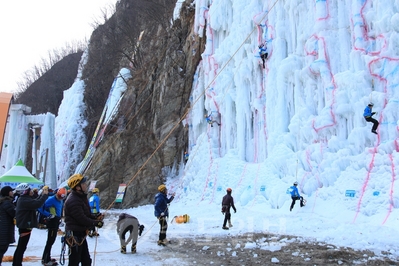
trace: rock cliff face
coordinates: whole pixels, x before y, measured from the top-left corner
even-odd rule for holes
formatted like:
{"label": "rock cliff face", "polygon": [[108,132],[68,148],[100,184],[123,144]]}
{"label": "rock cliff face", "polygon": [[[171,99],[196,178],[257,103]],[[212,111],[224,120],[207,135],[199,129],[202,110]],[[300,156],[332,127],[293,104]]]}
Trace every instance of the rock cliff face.
{"label": "rock cliff face", "polygon": [[[147,3],[139,7],[141,1],[126,0],[119,3],[115,15],[106,23],[93,33],[89,47],[91,55],[83,73],[87,86],[86,96],[88,107],[87,117],[93,126],[88,128],[88,140],[92,135],[92,130],[99,118],[111,85],[112,79],[122,66],[132,69],[133,79],[128,81],[128,89],[125,93],[117,116],[99,146],[85,175],[91,180],[97,180],[97,186],[101,192],[101,208],[112,207],[119,184],[124,183],[128,185],[122,207],[129,207],[152,203],[158,186],[165,180],[164,170],[179,163],[183,152],[187,149],[187,130],[181,121],[189,107],[189,99],[194,74],[204,47],[204,40],[200,40],[193,32],[194,9],[187,4],[182,5],[180,18],[171,24],[175,1],[160,1],[154,6]],[[136,45],[140,31],[145,31],[138,50]]]}

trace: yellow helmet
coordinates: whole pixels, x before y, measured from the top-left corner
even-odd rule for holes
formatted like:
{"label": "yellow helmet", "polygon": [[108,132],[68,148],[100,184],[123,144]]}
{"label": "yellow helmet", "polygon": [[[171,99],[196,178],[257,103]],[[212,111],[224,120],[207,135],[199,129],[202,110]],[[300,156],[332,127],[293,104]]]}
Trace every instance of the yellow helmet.
{"label": "yellow helmet", "polygon": [[159,186],[158,189],[159,192],[164,192],[166,190],[166,186],[163,184]]}
{"label": "yellow helmet", "polygon": [[100,192],[98,188],[93,188],[92,191],[92,193],[99,193]]}
{"label": "yellow helmet", "polygon": [[74,189],[77,185],[86,181],[86,177],[85,179],[81,174],[75,174],[73,175],[69,178],[67,182],[68,186],[72,189]]}

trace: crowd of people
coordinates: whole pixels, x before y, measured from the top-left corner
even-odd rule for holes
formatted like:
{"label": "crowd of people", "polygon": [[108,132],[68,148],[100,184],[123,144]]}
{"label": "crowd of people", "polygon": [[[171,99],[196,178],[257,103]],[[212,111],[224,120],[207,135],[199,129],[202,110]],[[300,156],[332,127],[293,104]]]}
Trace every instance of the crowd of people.
{"label": "crowd of people", "polygon": [[87,179],[78,173],[69,178],[67,184],[70,189],[69,194],[66,188],[61,188],[49,193],[49,189],[46,185],[40,189],[33,189],[28,183],[21,183],[14,189],[9,186],[5,186],[1,188],[0,206],[0,265],[3,260],[4,254],[7,252],[9,245],[16,242],[15,235],[15,225],[19,234],[15,251],[12,257],[12,266],[18,266],[22,265],[23,258],[32,233],[32,228],[39,228],[39,224],[45,224],[40,226],[47,229],[47,238],[41,260],[42,265],[58,265],[57,261],[51,257],[51,250],[58,234],[61,218],[64,218],[65,224],[65,241],[69,248],[69,260],[68,265],[72,266],[76,265],[91,265],[91,260],[86,240],[89,230],[93,230],[94,227],[101,228],[103,225],[103,220],[104,216],[99,212],[99,200],[98,196],[99,190],[94,187],[93,192],[98,198],[92,201],[95,202],[94,209],[89,205],[87,196],[88,190]]}

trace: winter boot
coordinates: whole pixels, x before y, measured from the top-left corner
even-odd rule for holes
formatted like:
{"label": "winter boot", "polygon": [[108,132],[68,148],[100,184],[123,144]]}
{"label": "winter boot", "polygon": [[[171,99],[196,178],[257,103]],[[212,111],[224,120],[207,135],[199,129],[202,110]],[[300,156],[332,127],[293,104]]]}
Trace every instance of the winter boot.
{"label": "winter boot", "polygon": [[292,211],[293,207],[290,207],[290,211]]}
{"label": "winter boot", "polygon": [[230,228],[234,226],[232,225],[230,220],[228,220],[228,223]]}
{"label": "winter boot", "polygon": [[131,248],[131,253],[134,254],[136,253],[136,244],[133,244]]}
{"label": "winter boot", "polygon": [[372,130],[371,132],[375,134],[378,134],[376,130]]}
{"label": "winter boot", "polygon": [[163,240],[158,240],[157,244],[161,246],[166,246]]}
{"label": "winter boot", "polygon": [[229,227],[223,226],[222,229],[227,230],[229,230]]}
{"label": "winter boot", "polygon": [[53,266],[58,265],[57,261],[55,259],[51,259],[50,261],[45,263],[45,262],[42,261],[42,265],[49,266]]}
{"label": "winter boot", "polygon": [[122,246],[120,252],[124,254],[126,254],[126,246]]}

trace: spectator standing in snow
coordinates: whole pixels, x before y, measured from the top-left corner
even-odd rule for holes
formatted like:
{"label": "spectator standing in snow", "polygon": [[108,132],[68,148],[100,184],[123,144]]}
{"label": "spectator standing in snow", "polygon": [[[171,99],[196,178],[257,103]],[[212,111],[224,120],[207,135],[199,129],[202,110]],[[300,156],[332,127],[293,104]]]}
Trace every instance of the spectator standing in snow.
{"label": "spectator standing in snow", "polygon": [[[92,191],[93,195],[89,198],[90,209],[92,214],[95,216],[97,216],[101,214],[100,211],[100,201],[99,192],[100,192],[98,188],[93,188]],[[97,236],[99,236],[98,231],[97,233],[94,227],[90,230],[89,235],[90,237]]]}
{"label": "spectator standing in snow", "polygon": [[5,186],[1,189],[0,206],[0,266],[4,255],[8,249],[9,245],[10,244],[15,242],[15,238],[14,234],[15,228],[14,223],[15,211],[15,207],[13,203],[13,189],[9,186]]}
{"label": "spectator standing in snow", "polygon": [[168,209],[168,205],[174,198],[175,194],[174,192],[170,198],[167,197],[167,190],[166,186],[163,184],[158,187],[158,192],[155,197],[154,211],[154,215],[158,218],[160,226],[160,231],[159,236],[158,245],[162,245],[165,246],[168,242],[166,238],[167,226],[168,228],[167,221],[169,213]]}
{"label": "spectator standing in snow", "polygon": [[372,112],[373,105],[374,105],[373,103],[369,103],[366,107],[363,115],[366,121],[369,122],[373,123],[373,126],[371,132],[375,134],[378,134],[376,130],[377,130],[379,123],[376,119],[372,118],[373,115],[377,113],[376,112]]}
{"label": "spectator standing in snow", "polygon": [[[226,192],[227,194],[223,197],[222,202],[222,214],[224,214],[225,215],[222,229],[227,230],[229,229],[229,227],[233,227],[233,225],[231,223],[231,217],[230,208],[234,208],[233,209],[236,214],[236,208],[234,204],[234,200],[232,196],[231,197],[232,190],[231,188],[227,188]],[[229,226],[228,228],[226,225],[228,221]]]}
{"label": "spectator standing in snow", "polygon": [[51,250],[57,236],[60,222],[62,214],[63,201],[66,197],[67,192],[65,188],[60,188],[55,195],[52,196],[47,199],[42,210],[43,210],[43,214],[46,218],[46,227],[48,231],[46,244],[43,252],[42,259],[42,265],[58,265],[55,259],[51,259]]}
{"label": "spectator standing in snow", "polygon": [[37,199],[32,198],[33,193],[29,185],[25,183],[21,183],[23,184],[18,185],[20,191],[23,191],[17,202],[16,211],[16,224],[18,228],[19,234],[18,244],[13,256],[13,266],[21,266],[22,264],[23,256],[30,238],[31,234],[33,228],[37,227],[38,223],[36,213],[38,208],[42,206],[48,197],[48,186],[43,187],[41,195]]}
{"label": "spectator standing in snow", "polygon": [[304,207],[303,198],[304,197],[300,196],[297,186],[298,184],[298,182],[294,182],[293,186],[290,187],[290,192],[292,200],[291,207],[290,205],[290,210],[291,212],[295,204],[296,200],[300,200],[300,207]]}

